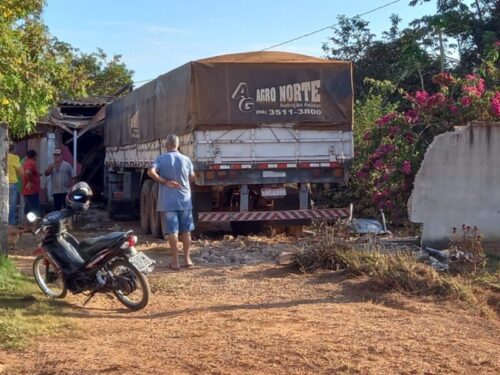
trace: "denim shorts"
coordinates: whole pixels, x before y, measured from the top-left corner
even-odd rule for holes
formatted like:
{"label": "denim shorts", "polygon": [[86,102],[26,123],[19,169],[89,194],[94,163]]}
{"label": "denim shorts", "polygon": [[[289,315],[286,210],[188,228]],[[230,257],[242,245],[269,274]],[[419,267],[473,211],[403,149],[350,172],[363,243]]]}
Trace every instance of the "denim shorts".
{"label": "denim shorts", "polygon": [[195,227],[192,214],[192,210],[182,210],[178,211],[161,212],[162,215],[164,215],[165,225],[163,229],[163,235],[182,233],[189,232],[193,231]]}

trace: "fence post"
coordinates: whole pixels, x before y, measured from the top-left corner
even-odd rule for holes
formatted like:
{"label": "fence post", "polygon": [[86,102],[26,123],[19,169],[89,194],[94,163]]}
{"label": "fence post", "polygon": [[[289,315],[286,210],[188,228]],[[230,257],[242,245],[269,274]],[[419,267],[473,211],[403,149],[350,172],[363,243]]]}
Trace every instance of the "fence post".
{"label": "fence post", "polygon": [[7,255],[8,249],[8,241],[7,241],[8,225],[9,197],[8,170],[7,160],[9,140],[8,139],[8,128],[6,123],[0,123],[0,254]]}

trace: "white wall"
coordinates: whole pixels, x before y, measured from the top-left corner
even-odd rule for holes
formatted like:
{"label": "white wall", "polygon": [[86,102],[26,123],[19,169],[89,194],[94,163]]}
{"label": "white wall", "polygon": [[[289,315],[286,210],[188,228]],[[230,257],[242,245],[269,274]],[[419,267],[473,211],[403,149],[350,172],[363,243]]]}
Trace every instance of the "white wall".
{"label": "white wall", "polygon": [[463,224],[478,227],[487,246],[499,249],[500,241],[500,123],[493,124],[475,124],[438,136],[429,147],[419,172],[416,177],[413,191],[409,201],[410,220],[415,223],[423,223],[422,245],[443,248],[448,245],[453,227],[460,228]]}

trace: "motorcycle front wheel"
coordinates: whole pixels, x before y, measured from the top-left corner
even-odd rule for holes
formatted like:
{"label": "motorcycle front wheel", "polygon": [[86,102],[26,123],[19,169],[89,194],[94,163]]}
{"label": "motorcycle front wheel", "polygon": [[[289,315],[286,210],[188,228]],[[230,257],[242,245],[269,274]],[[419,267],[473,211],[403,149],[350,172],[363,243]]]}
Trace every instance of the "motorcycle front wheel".
{"label": "motorcycle front wheel", "polygon": [[39,256],[34,260],[33,267],[33,272],[35,280],[42,291],[48,296],[52,298],[64,298],[67,293],[67,287],[60,273],[51,263],[46,260],[44,256]]}
{"label": "motorcycle front wheel", "polygon": [[149,283],[145,275],[142,273],[133,265],[125,259],[117,259],[111,265],[111,270],[115,278],[116,287],[114,290],[114,294],[123,305],[132,310],[139,310],[144,308],[148,304],[151,292]]}

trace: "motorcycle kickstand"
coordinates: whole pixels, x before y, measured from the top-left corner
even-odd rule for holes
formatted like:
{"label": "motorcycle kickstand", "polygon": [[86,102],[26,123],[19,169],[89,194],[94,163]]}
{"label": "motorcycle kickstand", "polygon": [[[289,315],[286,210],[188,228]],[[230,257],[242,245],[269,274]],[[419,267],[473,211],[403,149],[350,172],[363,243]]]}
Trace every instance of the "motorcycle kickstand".
{"label": "motorcycle kickstand", "polygon": [[82,307],[87,305],[90,300],[94,297],[97,292],[98,291],[93,291],[88,294],[87,298],[82,305]]}

